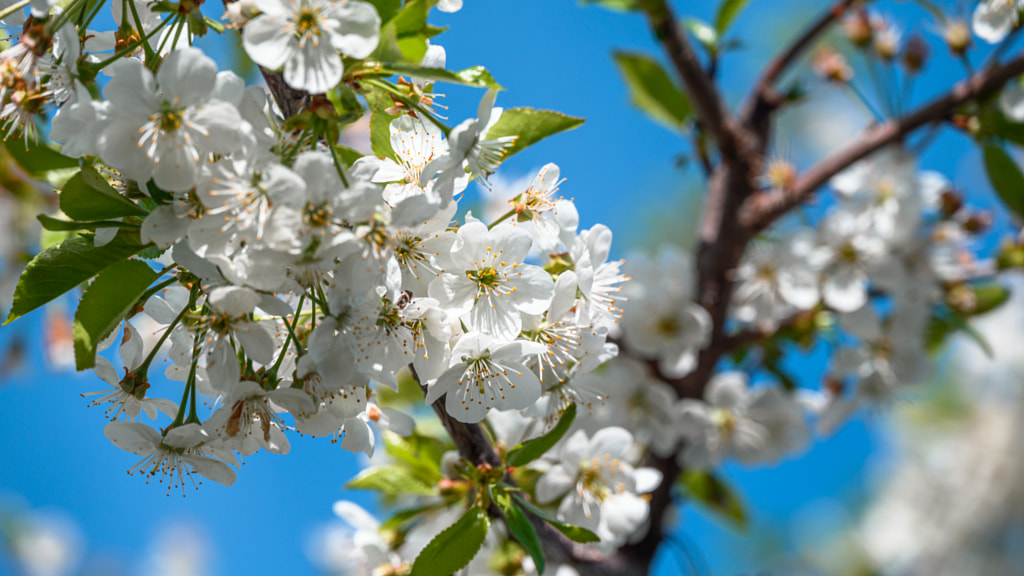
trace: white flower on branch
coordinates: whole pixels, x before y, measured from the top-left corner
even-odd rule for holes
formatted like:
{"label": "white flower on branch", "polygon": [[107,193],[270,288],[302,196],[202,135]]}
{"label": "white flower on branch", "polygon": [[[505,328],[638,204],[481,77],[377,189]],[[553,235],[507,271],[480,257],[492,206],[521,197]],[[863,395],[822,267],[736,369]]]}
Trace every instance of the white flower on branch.
{"label": "white flower on branch", "polygon": [[460,317],[472,328],[501,340],[510,341],[518,336],[522,328],[522,314],[542,314],[551,302],[554,286],[551,276],[540,267],[523,263],[532,244],[529,234],[510,225],[499,225],[490,231],[482,222],[474,221],[466,224],[460,228],[451,249],[451,266],[429,285],[429,295],[453,316]]}
{"label": "white flower on branch", "polygon": [[219,460],[207,456],[204,444],[211,439],[199,424],[187,424],[173,428],[164,436],[149,426],[140,423],[116,421],[108,424],[104,429],[104,434],[115,446],[144,458],[128,471],[141,474],[149,478],[157,477],[160,483],[167,481],[168,494],[172,488],[181,487],[184,496],[185,483],[189,482],[198,488],[198,482],[192,475],[196,473],[226,486],[232,485],[236,479],[236,474],[231,468]]}
{"label": "white flower on branch", "polygon": [[213,97],[218,82],[229,81],[233,74],[228,72],[218,76],[215,63],[195,47],[173,51],[164,61],[155,77],[140,61],[132,59],[119,60],[110,66],[114,74],[104,93],[116,114],[110,116],[101,131],[97,143],[99,154],[129,179],[144,182],[152,178],[158,187],[168,191],[184,191],[193,187],[198,181],[202,164],[213,153],[229,153],[238,149],[244,137],[245,129],[236,107]]}
{"label": "white flower on branch", "polygon": [[541,396],[541,385],[536,375],[522,363],[530,355],[544,352],[544,348],[541,344],[519,340],[504,343],[484,333],[472,332],[460,337],[451,352],[451,367],[438,377],[429,387],[425,401],[429,406],[446,394],[445,409],[449,415],[461,422],[473,423],[481,422],[491,409],[507,410],[527,408]]}
{"label": "white flower on branch", "polygon": [[975,34],[989,43],[995,43],[1004,39],[1019,23],[1019,13],[1024,7],[1024,3],[1020,0],[982,0],[975,8],[972,19],[972,27]]}
{"label": "white flower on branch", "polygon": [[679,461],[682,466],[705,469],[717,466],[726,458],[734,458],[746,464],[770,462],[802,449],[810,438],[804,414],[796,398],[773,385],[749,389],[745,374],[738,372],[724,372],[714,375],[706,388],[703,401],[686,399],[679,403],[679,425],[683,440]]}
{"label": "white flower on branch", "polygon": [[711,339],[711,317],[705,309],[693,301],[694,282],[692,262],[689,255],[668,247],[662,251],[656,261],[642,255],[632,258],[628,266],[633,281],[626,285],[624,292],[630,299],[625,306],[624,327],[626,342],[630,350],[646,357],[657,358],[660,370],[668,377],[683,377],[696,367],[698,353]]}
{"label": "white flower on branch", "polygon": [[637,535],[638,530],[642,530],[649,513],[649,503],[640,495],[654,490],[662,480],[662,474],[653,468],[634,468],[627,455],[633,443],[633,437],[627,430],[615,427],[601,429],[590,438],[584,431],[577,431],[565,441],[557,461],[537,483],[536,492],[538,501],[543,504],[553,502],[564,495],[558,510],[559,520],[593,530],[601,539],[603,544],[614,547]]}
{"label": "white flower on branch", "polygon": [[341,54],[358,59],[366,58],[376,48],[380,34],[380,17],[372,4],[358,0],[339,2],[328,0],[257,0],[255,5],[263,13],[247,22],[243,30],[243,44],[248,55],[259,65],[272,70],[283,69],[285,82],[293,88],[316,94],[327,92],[339,83],[344,73]]}

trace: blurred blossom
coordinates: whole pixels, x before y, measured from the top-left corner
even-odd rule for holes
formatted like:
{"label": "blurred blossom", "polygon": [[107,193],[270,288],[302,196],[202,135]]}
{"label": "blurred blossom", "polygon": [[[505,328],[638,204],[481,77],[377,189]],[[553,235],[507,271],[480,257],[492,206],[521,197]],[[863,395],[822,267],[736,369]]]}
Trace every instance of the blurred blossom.
{"label": "blurred blossom", "polygon": [[161,527],[150,546],[148,556],[144,562],[144,567],[141,573],[152,576],[201,576],[209,573],[209,568],[211,552],[208,539],[197,526],[187,523],[170,523]]}
{"label": "blurred blossom", "polygon": [[908,406],[897,430],[900,456],[884,488],[869,507],[856,534],[861,547],[878,574],[898,576],[913,574],[947,575],[980,574],[998,576],[1019,574],[1024,557],[1024,463],[1019,456],[1020,441],[1024,436],[1024,396],[1018,392],[1024,367],[1018,348],[1024,334],[1024,276],[1010,275],[1003,277],[1014,295],[1004,307],[971,322],[993,349],[993,357],[987,356],[977,343],[965,337],[956,342],[951,357],[953,376],[938,397]]}
{"label": "blurred blossom", "polygon": [[59,576],[74,573],[81,561],[83,549],[80,531],[74,522],[58,512],[46,511],[32,511],[27,513],[4,513],[0,518],[0,532],[3,538],[4,548],[14,566],[21,572],[29,576]]}

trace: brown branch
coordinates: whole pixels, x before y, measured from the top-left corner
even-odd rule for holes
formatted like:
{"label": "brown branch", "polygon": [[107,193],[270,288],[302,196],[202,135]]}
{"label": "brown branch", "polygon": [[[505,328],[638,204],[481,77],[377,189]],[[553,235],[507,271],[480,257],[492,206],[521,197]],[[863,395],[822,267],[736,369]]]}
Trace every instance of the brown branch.
{"label": "brown branch", "polygon": [[768,64],[755,84],[740,116],[746,124],[754,123],[755,115],[764,114],[764,110],[772,110],[777,107],[778,100],[774,92],[774,85],[819,36],[844,14],[852,6],[861,0],[839,0],[809,26],[781,53]]}
{"label": "brown branch", "polygon": [[643,3],[651,28],[662,45],[683,82],[704,131],[714,139],[723,155],[731,157],[736,155],[735,139],[728,112],[711,78],[707,75],[686,35],[679,27],[678,22],[667,0],[648,0]]}
{"label": "brown branch", "polygon": [[1007,64],[986,69],[955,85],[947,95],[931,102],[909,115],[871,127],[850,145],[822,160],[799,177],[795,184],[789,189],[763,193],[750,198],[742,208],[740,218],[743,228],[754,234],[762,230],[790,210],[806,201],[815,191],[832,177],[859,160],[886,146],[900,141],[907,135],[920,127],[945,120],[960,106],[970,101],[992,94],[1013,78],[1024,73],[1024,55],[1019,55]]}

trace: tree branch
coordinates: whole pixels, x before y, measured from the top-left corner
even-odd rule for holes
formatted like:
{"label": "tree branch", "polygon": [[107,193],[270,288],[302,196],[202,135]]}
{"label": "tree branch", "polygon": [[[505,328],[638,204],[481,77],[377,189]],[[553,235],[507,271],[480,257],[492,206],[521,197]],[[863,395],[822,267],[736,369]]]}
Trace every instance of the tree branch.
{"label": "tree branch", "polygon": [[702,127],[716,142],[723,155],[731,157],[736,155],[735,139],[728,112],[712,80],[705,72],[685,33],[679,27],[676,18],[667,0],[647,0],[643,5],[652,29],[664,48],[685,86]]}
{"label": "tree branch", "polygon": [[840,0],[835,3],[806,29],[781,53],[768,64],[755,84],[740,116],[745,124],[754,123],[754,117],[764,113],[765,108],[771,110],[777,107],[777,99],[774,94],[774,85],[778,80],[796,61],[820,35],[836,21],[852,6],[860,0]]}
{"label": "tree branch", "polygon": [[914,130],[929,124],[946,120],[956,108],[972,100],[984,97],[998,90],[1008,81],[1024,72],[1024,54],[1020,54],[1007,64],[986,69],[955,85],[947,95],[931,102],[907,116],[889,121],[869,128],[853,143],[819,162],[798,178],[797,182],[789,189],[764,193],[751,197],[742,208],[740,216],[742,227],[755,235],[790,210],[806,201],[816,190],[839,172],[881,148],[899,141]]}

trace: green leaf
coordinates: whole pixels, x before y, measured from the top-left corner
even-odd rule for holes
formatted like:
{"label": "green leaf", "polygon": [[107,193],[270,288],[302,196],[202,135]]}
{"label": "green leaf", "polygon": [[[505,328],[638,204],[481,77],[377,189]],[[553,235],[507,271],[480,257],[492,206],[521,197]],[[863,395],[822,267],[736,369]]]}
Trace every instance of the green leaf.
{"label": "green leaf", "polygon": [[397,47],[406,60],[412,62],[420,62],[425,57],[428,45],[425,36],[420,34],[405,36],[399,36],[397,40]]}
{"label": "green leaf", "polygon": [[533,461],[547,453],[564,435],[570,428],[575,418],[577,409],[575,404],[571,404],[561,416],[558,422],[552,430],[542,436],[525,442],[515,447],[508,453],[507,464],[511,466],[521,466]]}
{"label": "green leaf", "polygon": [[639,10],[641,8],[641,4],[640,0],[582,0],[582,4],[594,4],[610,10],[623,12]]}
{"label": "green leaf", "polygon": [[600,538],[593,532],[585,528],[562,522],[549,515],[546,511],[528,502],[516,493],[511,495],[521,507],[537,516],[558,530],[567,537],[576,542],[581,543],[586,543],[599,542]]}
{"label": "green leaf", "polygon": [[398,13],[402,6],[402,0],[368,0],[376,9],[383,25],[388,22]]}
{"label": "green leaf", "polygon": [[123,261],[147,247],[140,242],[138,230],[121,230],[111,242],[101,247],[94,246],[91,237],[81,237],[67,240],[40,253],[29,263],[19,279],[15,292],[13,305],[5,324],[41,306],[76,287],[115,263]]}
{"label": "green leaf", "polygon": [[380,526],[381,531],[398,530],[419,517],[421,515],[427,512],[438,509],[446,505],[442,502],[437,503],[397,512]]}
{"label": "green leaf", "polygon": [[715,21],[715,27],[719,35],[723,35],[729,28],[742,9],[744,9],[750,0],[725,0],[720,4]]}
{"label": "green leaf", "polygon": [[158,274],[144,262],[137,260],[123,260],[109,267],[100,273],[84,291],[75,315],[73,335],[77,370],[83,370],[94,367],[98,343],[113,331],[121,320],[135,307],[136,303],[150,285],[158,278]]}
{"label": "green leaf", "polygon": [[946,338],[959,331],[964,333],[973,340],[989,358],[994,358],[994,351],[984,336],[968,323],[967,319],[951,309],[947,308],[933,315],[925,329],[925,340],[926,350],[935,351],[943,344]]}
{"label": "green leaf", "polygon": [[115,190],[91,167],[86,166],[63,186],[59,199],[61,211],[71,218],[80,221],[91,221],[104,220],[130,216],[145,216],[147,212],[130,200],[122,196]]}
{"label": "green leaf", "polygon": [[343,145],[338,144],[334,146],[335,150],[342,162],[346,167],[350,167],[357,160],[363,157],[365,155],[358,151]]}
{"label": "green leaf", "polygon": [[384,434],[385,450],[395,461],[403,463],[413,470],[417,477],[423,482],[429,485],[436,485],[442,478],[440,467],[441,458],[446,451],[453,449],[452,445],[432,437],[422,435],[415,432],[406,438],[393,433],[387,432]]}
{"label": "green leaf", "polygon": [[712,473],[701,471],[687,471],[680,475],[679,482],[695,500],[711,511],[742,529],[747,527],[747,517],[743,505],[730,487]]}
{"label": "green leaf", "polygon": [[499,119],[487,134],[488,140],[506,136],[518,136],[514,144],[507,148],[505,158],[509,157],[538,142],[554,134],[578,127],[583,123],[584,119],[546,110],[538,110],[524,107],[504,110]]}
{"label": "green leaf", "polygon": [[393,22],[399,37],[417,34],[421,33],[426,25],[426,22],[429,9],[425,0],[410,0],[394,18]]}
{"label": "green leaf", "polygon": [[410,576],[450,576],[468,564],[478,552],[482,546],[487,534],[490,521],[485,510],[473,506],[454,524],[437,535],[420,553],[414,562]]}
{"label": "green leaf", "polygon": [[652,118],[672,128],[678,128],[684,125],[692,112],[690,104],[687,98],[671,79],[658,62],[651,58],[643,55],[623,52],[615,52],[614,57],[620,72],[629,89],[633,104]]}
{"label": "green leaf", "polygon": [[138,224],[125,223],[117,221],[100,221],[78,222],[59,219],[42,214],[35,216],[42,225],[44,229],[54,231],[94,230],[98,228],[114,227],[125,228],[139,228]]}
{"label": "green leaf", "polygon": [[977,286],[973,288],[975,305],[971,315],[978,315],[985,314],[1003,305],[1009,298],[1011,294],[1009,288],[1002,284],[994,283]]}
{"label": "green leaf", "polygon": [[379,96],[376,101],[371,112],[370,129],[372,151],[377,157],[395,159],[395,154],[390,141],[390,122],[399,115],[391,115],[386,110],[394,105],[393,100],[386,94],[382,92],[376,92]]}
{"label": "green leaf", "polygon": [[534,562],[538,574],[544,574],[545,560],[540,540],[532,524],[527,516],[518,506],[514,505],[510,496],[503,488],[496,486],[492,488],[492,495],[495,503],[502,512],[505,518],[505,523],[511,535],[530,555]]}
{"label": "green leaf", "polygon": [[377,491],[388,496],[398,496],[411,494],[424,495],[436,495],[438,492],[437,488],[426,483],[412,471],[406,468],[397,466],[386,466],[365,470],[347,484],[346,488],[363,489]]}
{"label": "green leaf", "polygon": [[984,161],[989,180],[992,186],[1007,207],[1019,217],[1024,219],[1024,176],[1017,164],[1002,147],[992,144],[984,145]]}
{"label": "green leaf", "polygon": [[684,25],[698,42],[707,50],[712,53],[716,53],[718,50],[719,37],[717,31],[707,23],[699,19],[693,18],[687,18],[682,21]]}
{"label": "green leaf", "polygon": [[50,171],[78,167],[79,163],[78,159],[67,157],[51,147],[34,143],[27,144],[21,139],[13,138],[5,141],[4,145],[15,161],[24,171],[34,176],[40,176]]}
{"label": "green leaf", "polygon": [[476,87],[503,90],[502,86],[496,82],[488,71],[483,66],[475,66],[456,72],[446,70],[438,68],[426,68],[415,65],[399,64],[386,64],[377,69],[381,73],[387,75],[404,75],[426,80],[447,82],[457,84]]}

